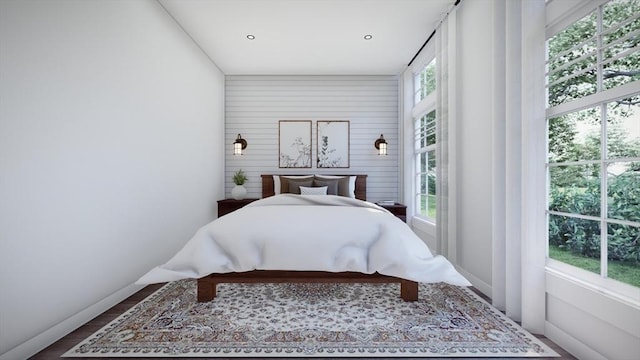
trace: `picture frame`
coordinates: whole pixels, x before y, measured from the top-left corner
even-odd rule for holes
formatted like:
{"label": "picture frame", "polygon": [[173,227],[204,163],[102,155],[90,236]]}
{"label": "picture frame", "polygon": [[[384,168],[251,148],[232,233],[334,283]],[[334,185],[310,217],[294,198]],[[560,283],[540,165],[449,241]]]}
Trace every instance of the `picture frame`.
{"label": "picture frame", "polygon": [[350,168],[350,122],[347,120],[317,121],[317,139],[316,143],[317,151],[317,168]]}
{"label": "picture frame", "polygon": [[311,145],[312,137],[312,120],[279,120],[279,168],[312,168],[312,163]]}

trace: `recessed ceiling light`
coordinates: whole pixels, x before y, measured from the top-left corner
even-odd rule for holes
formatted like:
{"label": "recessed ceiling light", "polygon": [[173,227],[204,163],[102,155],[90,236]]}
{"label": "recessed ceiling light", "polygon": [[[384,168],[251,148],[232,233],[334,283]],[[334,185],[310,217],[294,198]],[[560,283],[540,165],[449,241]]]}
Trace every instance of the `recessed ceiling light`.
{"label": "recessed ceiling light", "polygon": [[252,40],[256,39],[255,38],[255,36],[250,34],[248,36],[247,34],[247,39]]}
{"label": "recessed ceiling light", "polygon": [[364,39],[367,40],[371,40],[373,36],[369,34],[368,34],[364,36]]}

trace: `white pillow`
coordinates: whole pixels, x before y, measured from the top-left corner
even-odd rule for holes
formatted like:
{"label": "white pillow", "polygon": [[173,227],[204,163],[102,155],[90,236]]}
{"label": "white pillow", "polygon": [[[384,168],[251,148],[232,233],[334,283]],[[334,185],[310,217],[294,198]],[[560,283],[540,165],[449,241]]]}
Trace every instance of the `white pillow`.
{"label": "white pillow", "polygon": [[327,195],[327,192],[328,186],[318,187],[306,187],[300,186],[300,189],[301,195]]}
{"label": "white pillow", "polygon": [[[349,176],[349,186],[348,193],[350,198],[355,198],[355,190],[356,176]],[[332,180],[333,179],[342,179],[346,177],[347,176],[338,176],[324,175],[316,174],[314,176],[320,179]]]}

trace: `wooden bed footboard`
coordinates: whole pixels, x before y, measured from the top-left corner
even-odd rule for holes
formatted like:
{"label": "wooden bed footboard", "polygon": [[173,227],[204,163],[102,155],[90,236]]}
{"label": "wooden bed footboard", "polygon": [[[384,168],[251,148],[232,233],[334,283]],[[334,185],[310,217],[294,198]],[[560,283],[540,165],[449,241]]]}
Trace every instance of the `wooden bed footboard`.
{"label": "wooden bed footboard", "polygon": [[414,281],[383,275],[377,273],[371,274],[365,274],[354,272],[344,272],[336,273],[316,271],[276,271],[256,270],[254,271],[236,273],[212,274],[198,279],[197,284],[197,302],[204,302],[211,301],[216,295],[216,286],[220,283],[395,283],[400,282],[401,286],[400,296],[405,301],[418,301],[418,283]]}

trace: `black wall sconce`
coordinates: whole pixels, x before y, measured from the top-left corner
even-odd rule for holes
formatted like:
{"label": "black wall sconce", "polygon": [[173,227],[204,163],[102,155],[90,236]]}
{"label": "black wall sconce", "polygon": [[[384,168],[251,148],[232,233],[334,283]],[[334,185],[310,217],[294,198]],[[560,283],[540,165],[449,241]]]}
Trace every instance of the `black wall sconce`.
{"label": "black wall sconce", "polygon": [[375,147],[378,151],[378,155],[387,155],[387,146],[388,144],[386,140],[384,138],[382,133],[379,138],[375,141],[374,145]]}
{"label": "black wall sconce", "polygon": [[233,144],[234,146],[233,151],[233,155],[243,155],[242,151],[247,148],[247,142],[244,138],[243,140],[240,134],[238,134],[236,139]]}

